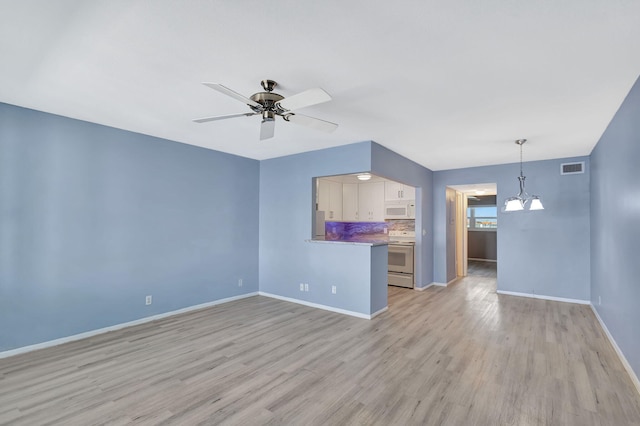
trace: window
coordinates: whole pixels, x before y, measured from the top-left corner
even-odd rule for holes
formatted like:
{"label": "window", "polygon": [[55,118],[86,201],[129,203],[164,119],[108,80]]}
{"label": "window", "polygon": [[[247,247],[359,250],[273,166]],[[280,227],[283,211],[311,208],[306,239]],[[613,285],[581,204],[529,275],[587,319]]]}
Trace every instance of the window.
{"label": "window", "polygon": [[467,209],[467,229],[497,229],[497,206],[474,206]]}

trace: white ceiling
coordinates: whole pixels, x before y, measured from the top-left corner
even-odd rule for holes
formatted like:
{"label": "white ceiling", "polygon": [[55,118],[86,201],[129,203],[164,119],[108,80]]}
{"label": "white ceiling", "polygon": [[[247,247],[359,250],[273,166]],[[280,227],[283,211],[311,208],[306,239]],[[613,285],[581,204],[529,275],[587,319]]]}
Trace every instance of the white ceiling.
{"label": "white ceiling", "polygon": [[[525,161],[589,154],[640,73],[640,0],[438,0],[433,1],[255,0],[102,0],[0,0],[0,101],[258,159],[264,159],[371,139],[433,170],[516,162],[520,156],[513,140],[526,137]],[[279,82],[276,92],[286,96],[314,87],[323,87],[334,100],[299,112],[341,124],[331,135],[278,120],[275,139],[259,142],[259,116],[196,124],[192,118],[249,111],[245,105],[199,84],[204,81],[220,83],[248,96],[261,90],[259,81],[266,78]]]}

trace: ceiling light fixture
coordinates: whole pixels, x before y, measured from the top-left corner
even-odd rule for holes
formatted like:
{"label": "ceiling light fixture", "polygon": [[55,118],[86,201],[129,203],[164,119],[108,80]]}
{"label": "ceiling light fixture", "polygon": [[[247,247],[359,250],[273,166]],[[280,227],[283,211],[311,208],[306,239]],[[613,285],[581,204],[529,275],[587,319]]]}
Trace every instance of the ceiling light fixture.
{"label": "ceiling light fixture", "polygon": [[361,173],[363,174],[358,174],[357,177],[359,180],[364,181],[370,180],[372,176],[368,173]]}
{"label": "ceiling light fixture", "polygon": [[507,212],[524,210],[525,208],[529,210],[543,210],[544,208],[538,195],[529,195],[525,189],[525,177],[522,170],[522,146],[526,141],[526,139],[519,139],[514,142],[520,146],[520,176],[518,176],[520,191],[517,196],[508,198],[505,200],[504,211]]}

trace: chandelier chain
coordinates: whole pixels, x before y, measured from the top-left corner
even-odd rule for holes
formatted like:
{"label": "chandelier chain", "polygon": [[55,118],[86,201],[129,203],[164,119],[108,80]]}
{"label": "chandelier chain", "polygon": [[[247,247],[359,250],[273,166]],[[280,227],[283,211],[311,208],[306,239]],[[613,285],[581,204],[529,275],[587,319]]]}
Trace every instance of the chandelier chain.
{"label": "chandelier chain", "polygon": [[522,165],[523,159],[523,149],[522,145],[524,144],[520,144],[520,175],[523,176],[523,169]]}

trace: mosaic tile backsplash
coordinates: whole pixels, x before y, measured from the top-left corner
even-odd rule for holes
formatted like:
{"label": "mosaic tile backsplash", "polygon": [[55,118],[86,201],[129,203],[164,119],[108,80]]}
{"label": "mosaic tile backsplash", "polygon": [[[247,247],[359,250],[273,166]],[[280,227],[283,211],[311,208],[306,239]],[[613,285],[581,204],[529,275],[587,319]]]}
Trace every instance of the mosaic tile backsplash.
{"label": "mosaic tile backsplash", "polygon": [[384,222],[325,222],[325,240],[332,241],[342,241],[365,242],[384,240],[388,240],[388,231],[415,231],[415,220],[407,219],[399,219],[397,220],[388,220]]}
{"label": "mosaic tile backsplash", "polygon": [[388,226],[387,222],[325,222],[325,240],[332,241],[340,241],[369,242],[379,240],[388,240]]}
{"label": "mosaic tile backsplash", "polygon": [[391,219],[387,221],[389,231],[415,231],[415,219]]}

